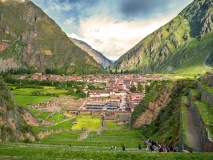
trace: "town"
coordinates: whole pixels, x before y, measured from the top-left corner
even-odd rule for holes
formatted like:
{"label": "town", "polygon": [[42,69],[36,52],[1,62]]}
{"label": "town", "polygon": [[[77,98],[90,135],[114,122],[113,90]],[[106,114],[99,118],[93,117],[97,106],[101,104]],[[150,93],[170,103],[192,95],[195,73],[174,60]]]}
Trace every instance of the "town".
{"label": "town", "polygon": [[[25,79],[27,78],[31,80],[46,81],[44,80],[64,82],[69,81],[83,82],[95,85],[102,84],[100,88],[92,89],[86,85],[83,90],[87,95],[87,97],[75,100],[70,100],[69,101],[70,97],[63,97],[64,100],[59,100],[60,98],[57,100],[53,100],[39,104],[32,105],[30,108],[38,109],[43,109],[51,111],[55,111],[56,110],[60,112],[66,111],[73,114],[85,113],[89,113],[93,115],[103,115],[105,120],[118,120],[119,123],[128,123],[130,120],[131,114],[134,110],[135,106],[137,106],[144,97],[146,90],[146,86],[150,86],[150,80],[162,80],[162,77],[158,75],[152,75],[126,74],[104,75],[93,75],[75,76],[71,76],[51,75],[39,73],[35,73],[30,75],[23,75],[19,76],[19,79]],[[60,106],[65,106],[67,107],[63,108]]]}

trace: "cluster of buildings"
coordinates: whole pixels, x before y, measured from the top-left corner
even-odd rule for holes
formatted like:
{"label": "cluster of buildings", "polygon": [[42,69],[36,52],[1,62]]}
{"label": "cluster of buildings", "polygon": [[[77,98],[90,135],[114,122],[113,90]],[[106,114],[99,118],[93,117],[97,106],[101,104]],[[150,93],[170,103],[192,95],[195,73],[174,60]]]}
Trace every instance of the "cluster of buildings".
{"label": "cluster of buildings", "polygon": [[[23,79],[27,78],[35,80],[48,80],[64,82],[65,81],[71,81],[86,82],[94,84],[97,83],[101,83],[105,84],[105,88],[101,90],[89,90],[88,87],[83,90],[89,94],[87,100],[81,110],[93,110],[121,112],[132,112],[135,106],[140,103],[141,99],[145,96],[145,86],[149,84],[149,80],[161,80],[162,78],[158,75],[150,75],[148,74],[144,75],[134,74],[130,74],[100,75],[89,75],[77,76],[79,75],[70,76],[52,75],[39,73],[35,73],[30,75],[22,75],[18,78]],[[130,92],[130,88],[133,86],[137,87],[138,83],[141,83],[143,89],[139,92]]]}

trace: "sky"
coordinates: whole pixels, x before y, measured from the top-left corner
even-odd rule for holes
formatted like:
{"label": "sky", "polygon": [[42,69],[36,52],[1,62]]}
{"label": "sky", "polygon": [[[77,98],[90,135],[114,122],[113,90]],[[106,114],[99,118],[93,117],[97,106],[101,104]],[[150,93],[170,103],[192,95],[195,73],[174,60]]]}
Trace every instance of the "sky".
{"label": "sky", "polygon": [[76,38],[84,41],[111,60],[116,60],[149,34],[164,25],[176,16],[189,4],[194,0],[31,0],[46,12],[62,29],[69,37]]}

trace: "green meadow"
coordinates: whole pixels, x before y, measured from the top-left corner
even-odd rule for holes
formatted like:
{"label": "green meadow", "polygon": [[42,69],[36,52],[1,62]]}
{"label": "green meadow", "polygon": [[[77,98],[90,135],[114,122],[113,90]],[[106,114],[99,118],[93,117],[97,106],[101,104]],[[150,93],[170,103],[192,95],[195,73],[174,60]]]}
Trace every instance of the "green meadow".
{"label": "green meadow", "polygon": [[161,153],[156,152],[150,153],[143,150],[142,151],[136,150],[128,150],[123,151],[119,148],[115,151],[107,150],[109,149],[103,150],[98,149],[100,148],[94,147],[71,147],[71,148],[67,145],[61,145],[43,144],[9,143],[0,143],[0,160],[17,159],[33,160],[31,159],[39,160],[45,160],[49,159],[50,160],[54,159],[54,160],[58,159],[63,160],[67,159],[84,160],[139,160],[143,159],[148,160],[157,160],[155,159],[164,160],[174,160],[172,159],[181,160],[211,160],[213,157],[213,153],[183,153],[179,152]]}
{"label": "green meadow", "polygon": [[100,128],[101,120],[101,116],[94,116],[86,114],[80,114],[72,126],[72,130],[99,130]]}

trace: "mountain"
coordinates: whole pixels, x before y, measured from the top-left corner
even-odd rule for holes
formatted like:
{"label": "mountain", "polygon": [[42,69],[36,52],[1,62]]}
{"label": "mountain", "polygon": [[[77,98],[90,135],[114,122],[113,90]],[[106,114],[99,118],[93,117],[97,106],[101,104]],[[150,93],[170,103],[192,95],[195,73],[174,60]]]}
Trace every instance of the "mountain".
{"label": "mountain", "polygon": [[109,68],[110,70],[139,72],[146,73],[202,73],[213,70],[213,46],[212,48],[213,40],[213,4],[212,0],[194,0],[191,4],[187,6],[184,10],[171,21],[154,32],[146,37],[126,53],[122,56],[113,64]]}
{"label": "mountain", "polygon": [[75,45],[56,23],[50,18],[38,7],[34,3],[30,1],[14,0],[0,0],[0,69],[3,71],[13,68],[14,69],[22,69],[29,70],[32,72],[43,72],[47,71],[51,73],[65,74],[73,74],[96,73],[104,73],[106,72],[102,66],[98,64],[95,60],[84,51]]}
{"label": "mountain", "polygon": [[31,124],[32,125],[38,125],[38,122],[36,118],[32,116],[32,114],[27,110],[23,108],[18,106],[15,102],[13,97],[11,93],[3,81],[0,78],[0,141],[12,141],[25,140],[29,140],[33,141],[35,140],[35,136],[32,130]]}
{"label": "mountain", "polygon": [[70,38],[73,43],[86,52],[91,56],[100,64],[105,68],[111,65],[113,63],[108,59],[101,53],[91,47],[91,46],[84,42],[80,40],[74,38]]}

